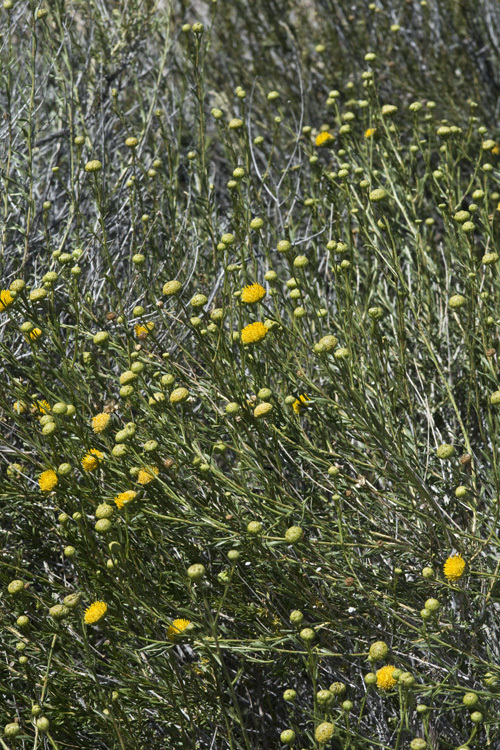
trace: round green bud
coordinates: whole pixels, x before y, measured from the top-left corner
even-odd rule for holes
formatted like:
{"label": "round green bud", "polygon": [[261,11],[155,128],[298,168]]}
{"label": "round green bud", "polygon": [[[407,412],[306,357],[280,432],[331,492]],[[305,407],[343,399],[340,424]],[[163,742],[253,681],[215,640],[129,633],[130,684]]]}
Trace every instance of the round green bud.
{"label": "round green bud", "polygon": [[240,557],[240,551],[236,549],[232,549],[227,553],[227,557],[229,561],[234,563],[238,561]]}
{"label": "round green bud", "polygon": [[372,672],[368,672],[364,677],[365,684],[368,686],[372,686],[376,684],[377,682],[377,675]]}
{"label": "round green bud", "polygon": [[277,243],[277,248],[278,252],[283,253],[289,252],[288,251],[292,248],[291,243],[287,240],[282,240]]}
{"label": "round green bud", "polygon": [[133,395],[134,391],[134,387],[131,385],[126,385],[120,388],[119,393],[120,397],[124,398],[128,398]]}
{"label": "round green bud", "polygon": [[334,699],[334,695],[328,690],[321,690],[317,692],[316,697],[318,705],[323,706],[328,706],[332,703]]}
{"label": "round green bud", "polygon": [[305,641],[307,643],[309,643],[313,641],[315,637],[315,633],[313,629],[309,628],[305,628],[300,631],[299,635],[301,639]]}
{"label": "round green bud", "polygon": [[56,620],[63,619],[69,614],[69,609],[65,605],[61,604],[53,605],[49,610],[49,615]]}
{"label": "round green bud", "polygon": [[102,331],[96,333],[93,337],[93,343],[99,346],[105,346],[109,341],[109,336],[108,332]]}
{"label": "round green bud", "polygon": [[443,444],[438,447],[436,451],[436,455],[440,460],[444,460],[450,458],[454,455],[455,451],[453,445],[449,444]]}
{"label": "round green bud", "polygon": [[272,391],[268,388],[264,387],[259,390],[257,394],[258,398],[262,400],[267,401],[272,395]]}
{"label": "round green bud", "polygon": [[296,699],[297,695],[296,691],[292,689],[288,689],[284,691],[283,695],[283,699],[288,702],[292,702]]}
{"label": "round green bud", "polygon": [[315,739],[320,745],[325,744],[333,737],[334,731],[334,725],[329,722],[323,722],[316,727],[315,734]]}
{"label": "round green bud", "polygon": [[96,519],[105,519],[109,518],[113,515],[114,511],[114,507],[107,503],[102,503],[96,508],[95,515]]}
{"label": "round green bud", "polygon": [[280,736],[280,739],[282,743],[290,745],[294,743],[295,741],[295,736],[296,736],[294,731],[290,729],[287,729],[282,732]]}
{"label": "round green bud", "polygon": [[233,118],[228,122],[228,127],[235,130],[240,129],[244,126],[244,121],[238,118]]}
{"label": "round green bud", "polygon": [[33,290],[32,290],[29,295],[29,299],[34,302],[43,300],[47,295],[47,289],[38,288]]}
{"label": "round green bud", "polygon": [[8,585],[7,589],[9,593],[13,595],[17,595],[23,591],[24,591],[24,583],[21,579],[12,580]]}
{"label": "round green bud", "polygon": [[170,395],[169,399],[172,404],[177,404],[185,402],[189,396],[189,390],[183,387],[174,389]]}
{"label": "round green bud", "polygon": [[45,436],[49,436],[54,433],[57,429],[57,426],[55,422],[52,421],[45,423],[42,429],[42,434]]}
{"label": "round green bud", "polygon": [[[5,725],[4,730],[4,734],[7,738],[11,739],[15,739],[21,731],[20,727],[17,723],[13,722]],[[4,9],[6,4],[4,3]]]}
{"label": "round green bud", "polygon": [[428,713],[429,712],[429,708],[427,705],[423,704],[418,704],[416,708],[417,713],[421,715],[424,715]]}
{"label": "round green bud", "polygon": [[382,188],[377,188],[369,193],[369,200],[372,202],[380,202],[385,200],[388,198],[388,194],[386,190]]}
{"label": "round green bud", "polygon": [[29,622],[29,618],[25,615],[22,615],[17,618],[16,623],[18,627],[23,628],[28,626]]}
{"label": "round green bud", "polygon": [[264,223],[263,219],[260,218],[260,217],[256,217],[251,220],[250,224],[250,228],[254,230],[259,230],[263,227]]}
{"label": "round green bud", "polygon": [[50,727],[50,722],[48,718],[43,716],[41,716],[36,720],[36,725],[37,729],[41,732],[48,732],[48,731]]}
{"label": "round green bud", "polygon": [[464,695],[463,700],[463,704],[468,707],[473,707],[477,705],[479,701],[477,694],[470,692],[469,692]]}
{"label": "round green bud", "polygon": [[389,651],[388,647],[386,643],[382,641],[377,641],[370,646],[369,653],[369,659],[374,662],[384,659],[387,655]]}
{"label": "round green bud", "polygon": [[294,625],[299,625],[303,622],[304,616],[302,612],[298,610],[295,610],[291,612],[290,617],[290,622]]}
{"label": "round green bud", "polygon": [[455,309],[457,309],[463,306],[466,302],[466,298],[459,294],[457,294],[452,296],[449,300],[449,304],[450,308]]}
{"label": "round green bud", "polygon": [[248,523],[247,528],[247,533],[253,536],[255,536],[259,535],[262,531],[263,527],[261,523],[257,521],[252,521]]}
{"label": "round green bud", "polygon": [[102,169],[102,163],[98,160],[92,160],[88,162],[87,162],[85,166],[85,171],[89,173],[96,173],[101,171]]}
{"label": "round green bud", "polygon": [[440,609],[441,605],[439,601],[434,598],[430,598],[425,601],[425,605],[424,605],[427,610],[432,613],[436,612]]}
{"label": "round green bud", "polygon": [[341,705],[342,710],[348,713],[349,712],[351,711],[353,707],[353,703],[349,700],[345,700],[347,701],[343,701],[343,702]]}
{"label": "round green bud", "polygon": [[478,711],[474,711],[470,716],[471,721],[476,724],[481,723],[483,720],[483,714]]}
{"label": "round green bud", "polygon": [[65,557],[66,557],[70,558],[75,556],[76,552],[76,550],[73,546],[69,545],[65,547],[63,552]]}
{"label": "round green bud", "polygon": [[235,402],[231,402],[226,405],[225,410],[227,414],[236,414],[240,409],[240,405]]}
{"label": "round green bud", "polygon": [[335,682],[330,685],[329,689],[334,695],[339,696],[343,695],[346,691],[346,687],[344,683],[339,682]]}
{"label": "round green bud", "polygon": [[[460,486],[456,488],[455,492],[455,496],[460,499],[466,497],[468,493],[468,488],[465,486]],[[499,393],[499,404],[500,402],[500,391]]]}
{"label": "round green bud", "polygon": [[[117,444],[119,445],[115,445],[111,451],[111,453],[114,457],[119,458],[123,457],[127,453],[128,449],[126,445],[122,444]],[[124,432],[126,431],[121,431]]]}
{"label": "round green bud", "polygon": [[155,440],[149,440],[144,443],[143,447],[144,451],[148,452],[152,452],[157,450],[159,446],[158,442]]}
{"label": "round green bud", "polygon": [[167,296],[172,296],[178,293],[182,289],[182,284],[177,280],[172,280],[165,283],[162,290],[163,294]]}
{"label": "round green bud", "polygon": [[108,533],[112,529],[112,525],[111,521],[107,518],[102,518],[96,521],[94,528],[97,532],[104,534]]}
{"label": "round green bud", "polygon": [[499,257],[498,253],[494,252],[489,252],[491,253],[486,253],[482,258],[482,263],[485,265],[490,265],[494,264],[498,262]]}
{"label": "round green bud", "polygon": [[415,683],[415,678],[411,674],[407,672],[403,672],[400,676],[399,678],[399,682],[401,683],[403,687],[408,688],[412,687]]}
{"label": "round green bud", "polygon": [[80,602],[81,596],[79,593],[74,593],[66,596],[63,601],[65,606],[69,609],[73,609],[73,608],[77,607]]}
{"label": "round green bud", "polygon": [[426,750],[427,746],[427,742],[423,739],[421,738],[415,738],[410,742],[410,746],[411,750]]}
{"label": "round green bud", "polygon": [[304,533],[302,528],[298,526],[289,527],[285,533],[285,541],[289,544],[295,544],[301,541],[303,537]]}
{"label": "round green bud", "polygon": [[299,255],[294,259],[293,263],[294,267],[299,268],[303,268],[307,266],[309,262],[307,257],[303,255]]}
{"label": "round green bud", "polygon": [[187,570],[187,574],[190,580],[194,582],[200,581],[206,574],[206,570],[203,564],[192,564]]}
{"label": "round green bud", "polygon": [[427,580],[430,580],[434,578],[434,571],[432,567],[424,567],[422,570],[422,577]]}
{"label": "round green bud", "polygon": [[466,233],[472,233],[475,229],[475,224],[471,221],[466,221],[462,226],[462,230]]}
{"label": "round green bud", "polygon": [[369,308],[368,313],[369,317],[374,320],[380,320],[383,316],[383,309],[379,307],[371,307],[373,308]]}
{"label": "round green bud", "polygon": [[80,521],[82,518],[82,514],[78,511],[72,514],[72,519],[76,522]]}
{"label": "round green bud", "polygon": [[198,307],[202,307],[206,305],[208,301],[208,299],[205,295],[201,294],[198,294],[194,295],[190,302],[191,306],[196,308]]}

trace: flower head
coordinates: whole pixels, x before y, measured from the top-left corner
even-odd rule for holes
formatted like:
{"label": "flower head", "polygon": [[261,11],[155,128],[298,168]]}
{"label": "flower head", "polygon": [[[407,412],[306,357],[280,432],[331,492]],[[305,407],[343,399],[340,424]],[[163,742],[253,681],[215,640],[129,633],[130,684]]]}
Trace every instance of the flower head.
{"label": "flower head", "polygon": [[295,413],[298,414],[305,408],[310,400],[308,396],[304,394],[301,394],[298,399],[293,402],[292,407]]}
{"label": "flower head", "polygon": [[396,668],[392,665],[388,665],[383,667],[376,672],[377,678],[377,685],[380,689],[385,690],[389,690],[395,686],[397,682],[392,675]]}
{"label": "flower head", "polygon": [[167,634],[167,638],[172,641],[192,623],[188,620],[182,618],[173,620],[172,624],[168,627]]}
{"label": "flower head", "polygon": [[455,581],[459,580],[462,576],[464,572],[466,564],[464,560],[460,554],[456,554],[449,557],[446,561],[443,568],[444,574],[449,581]]}
{"label": "flower head", "polygon": [[38,400],[36,404],[36,408],[38,412],[42,415],[47,413],[51,411],[51,407],[49,403],[45,400]]}
{"label": "flower head", "polygon": [[241,340],[243,344],[253,343],[257,342],[261,340],[266,336],[268,329],[263,323],[258,321],[248,325],[241,331]]}
{"label": "flower head", "polygon": [[90,452],[85,455],[81,462],[83,469],[88,472],[92,472],[98,467],[100,459],[102,459],[104,454],[100,451],[96,449],[91,449]]}
{"label": "flower head", "polygon": [[124,492],[117,495],[114,499],[115,503],[119,509],[122,509],[125,505],[134,500],[138,493],[132,490],[129,490]]}
{"label": "flower head", "polygon": [[2,312],[8,308],[14,301],[14,297],[9,290],[0,290],[0,312]]}
{"label": "flower head", "polygon": [[322,132],[317,135],[315,141],[316,147],[324,147],[332,144],[334,140],[334,136],[327,132]]}
{"label": "flower head", "polygon": [[144,325],[135,325],[134,329],[136,337],[142,340],[146,338],[150,332],[154,329],[155,325],[153,321],[149,321]]}
{"label": "flower head", "polygon": [[377,129],[372,127],[367,129],[364,134],[366,139],[370,139],[374,137],[377,133]]}
{"label": "flower head", "polygon": [[92,428],[95,433],[100,433],[104,431],[107,427],[110,420],[110,415],[104,412],[96,415],[92,418]]}
{"label": "flower head", "polygon": [[45,492],[49,492],[53,490],[58,483],[58,478],[54,470],[47,470],[40,475],[38,480],[39,484],[41,490]]}
{"label": "flower head", "polygon": [[266,293],[265,289],[259,284],[255,282],[255,284],[245,286],[241,293],[241,299],[244,303],[251,304],[259,302],[265,297]]}
{"label": "flower head", "polygon": [[142,485],[148,484],[154,480],[159,473],[159,468],[153,465],[149,465],[151,466],[144,467],[140,469],[138,474],[137,481]]}
{"label": "flower head", "polygon": [[102,619],[105,615],[108,608],[106,603],[101,601],[94,601],[86,610],[84,616],[84,622],[87,624],[93,624],[97,622]]}

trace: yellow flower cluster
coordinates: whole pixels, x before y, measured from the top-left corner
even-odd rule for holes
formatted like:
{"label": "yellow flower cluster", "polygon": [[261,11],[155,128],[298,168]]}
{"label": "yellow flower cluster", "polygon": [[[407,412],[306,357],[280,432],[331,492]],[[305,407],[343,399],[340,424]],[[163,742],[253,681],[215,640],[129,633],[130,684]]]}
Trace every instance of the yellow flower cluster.
{"label": "yellow flower cluster", "polygon": [[151,466],[144,467],[140,469],[137,479],[138,483],[143,485],[148,484],[154,480],[159,473],[159,468],[153,465],[149,465]]}
{"label": "yellow flower cluster", "polygon": [[172,624],[168,627],[167,634],[167,638],[172,641],[192,623],[186,619],[181,618],[173,620]]}
{"label": "yellow flower cluster", "polygon": [[83,469],[88,472],[92,472],[98,467],[100,459],[102,459],[104,454],[100,451],[96,449],[91,449],[90,452],[85,455],[81,462]]}
{"label": "yellow flower cluster", "polygon": [[327,132],[322,132],[317,135],[315,141],[316,147],[325,147],[332,144],[334,140],[334,136]]}
{"label": "yellow flower cluster", "polygon": [[301,394],[298,399],[293,402],[292,407],[295,413],[298,414],[305,408],[310,400],[308,396],[304,394]]}
{"label": "yellow flower cluster", "polygon": [[87,624],[93,624],[97,622],[102,619],[105,615],[108,608],[106,603],[101,601],[94,601],[86,610],[84,616],[84,622]]}
{"label": "yellow flower cluster", "polygon": [[37,402],[37,409],[40,413],[41,415],[45,414],[51,410],[50,404],[45,400],[40,400],[38,401]]}
{"label": "yellow flower cluster", "polygon": [[92,418],[92,425],[94,433],[102,433],[107,427],[109,423],[110,419],[110,415],[106,413],[99,413]]}
{"label": "yellow flower cluster", "polygon": [[266,291],[260,284],[256,283],[254,284],[245,286],[241,293],[241,299],[244,303],[251,304],[259,302],[266,296]]}
{"label": "yellow flower cluster", "polygon": [[58,483],[58,478],[54,470],[47,470],[40,475],[38,480],[40,488],[43,492],[49,492],[53,490]]}
{"label": "yellow flower cluster", "polygon": [[449,557],[446,561],[443,568],[444,574],[449,581],[454,581],[459,580],[462,576],[464,572],[466,564],[464,560],[460,554],[456,554]]}
{"label": "yellow flower cluster", "polygon": [[8,308],[14,302],[14,298],[10,291],[6,290],[2,290],[0,293],[0,312],[2,312]]}
{"label": "yellow flower cluster", "polygon": [[253,343],[257,342],[261,340],[266,336],[268,329],[262,322],[255,322],[248,325],[242,330],[241,335],[241,340],[243,344]]}
{"label": "yellow flower cluster", "polygon": [[134,500],[138,493],[132,490],[129,490],[124,492],[117,495],[114,499],[114,501],[118,508],[121,509],[125,506],[124,505]]}
{"label": "yellow flower cluster", "polygon": [[392,665],[388,665],[383,667],[376,672],[377,680],[377,685],[380,689],[385,690],[389,690],[393,688],[397,683],[397,682],[392,675],[396,668]]}
{"label": "yellow flower cluster", "polygon": [[144,325],[137,324],[134,328],[136,337],[140,339],[146,338],[150,332],[154,329],[155,325],[153,321],[149,321]]}

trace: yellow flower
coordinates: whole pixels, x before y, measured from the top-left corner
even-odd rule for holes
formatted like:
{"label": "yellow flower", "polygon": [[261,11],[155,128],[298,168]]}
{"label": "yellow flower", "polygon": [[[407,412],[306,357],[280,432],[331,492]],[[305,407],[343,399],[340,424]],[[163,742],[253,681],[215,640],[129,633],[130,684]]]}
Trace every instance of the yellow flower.
{"label": "yellow flower", "polygon": [[377,133],[377,129],[375,128],[368,128],[365,132],[365,138],[368,139],[373,138]]}
{"label": "yellow flower", "polygon": [[114,499],[114,501],[118,508],[121,509],[125,506],[124,505],[134,500],[138,493],[132,490],[129,490],[124,492],[117,495]]}
{"label": "yellow flower", "polygon": [[392,675],[396,668],[392,665],[387,666],[383,667],[376,672],[377,678],[377,685],[380,689],[385,690],[389,690],[395,686],[397,681],[393,677]]}
{"label": "yellow flower", "polygon": [[184,631],[191,623],[189,620],[180,618],[182,619],[175,619],[172,623],[168,628],[167,633],[167,638],[172,641],[175,640],[175,637]]}
{"label": "yellow flower", "polygon": [[92,624],[97,622],[102,619],[105,615],[108,608],[106,603],[101,601],[94,601],[86,610],[84,616],[84,622],[87,624]]}
{"label": "yellow flower", "polygon": [[14,411],[18,414],[22,414],[26,412],[27,410],[27,405],[22,401],[18,401],[14,402],[13,407]]}
{"label": "yellow flower", "polygon": [[495,146],[491,149],[491,153],[494,155],[500,155],[500,148],[499,144],[495,144]]}
{"label": "yellow flower", "polygon": [[305,408],[310,400],[308,396],[302,393],[296,401],[291,405],[295,413],[298,414]]}
{"label": "yellow flower", "polygon": [[31,340],[35,340],[39,338],[42,334],[42,330],[39,328],[33,328],[29,334],[25,336],[26,341]]}
{"label": "yellow flower", "polygon": [[255,283],[255,284],[245,286],[241,293],[241,300],[245,303],[252,304],[260,301],[265,297],[266,293],[265,289],[259,284]]}
{"label": "yellow flower", "polygon": [[0,290],[0,312],[2,312],[8,308],[14,302],[14,298],[9,290]]}
{"label": "yellow flower", "polygon": [[262,322],[255,322],[248,325],[241,331],[241,340],[244,344],[257,342],[261,340],[266,336],[268,329]]}
{"label": "yellow flower", "polygon": [[146,338],[150,332],[154,329],[155,325],[154,321],[150,321],[143,325],[135,325],[134,330],[135,330],[135,334],[137,338],[142,339]]}
{"label": "yellow flower", "polygon": [[330,145],[334,140],[334,136],[327,132],[322,132],[317,135],[315,141],[316,147],[324,147]]}
{"label": "yellow flower", "polygon": [[137,481],[142,485],[148,484],[154,480],[159,473],[159,469],[155,466],[151,465],[146,467],[141,468],[138,474]]}
{"label": "yellow flower", "polygon": [[110,419],[110,415],[106,413],[99,413],[92,418],[92,425],[94,433],[100,433],[104,431],[107,427]]}
{"label": "yellow flower", "polygon": [[53,470],[47,470],[40,475],[38,480],[39,484],[41,490],[45,492],[49,492],[53,490],[58,483],[58,478],[56,474]]}
{"label": "yellow flower", "polygon": [[81,462],[83,469],[88,472],[92,472],[97,468],[99,464],[99,460],[102,459],[104,454],[100,451],[96,449],[91,449],[90,452],[85,455]]}
{"label": "yellow flower", "polygon": [[449,581],[454,581],[459,580],[462,576],[464,572],[466,564],[464,560],[460,554],[456,554],[449,557],[446,561],[443,568],[444,574]]}
{"label": "yellow flower", "polygon": [[45,400],[40,400],[39,402],[38,400],[36,406],[41,415],[45,414],[51,410],[50,404]]}

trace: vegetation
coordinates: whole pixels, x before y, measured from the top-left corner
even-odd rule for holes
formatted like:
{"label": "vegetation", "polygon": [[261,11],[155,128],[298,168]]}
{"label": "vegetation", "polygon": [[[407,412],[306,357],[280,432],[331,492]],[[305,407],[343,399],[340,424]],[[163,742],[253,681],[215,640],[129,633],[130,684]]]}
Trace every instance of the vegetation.
{"label": "vegetation", "polygon": [[230,3],[138,0],[5,0],[1,14],[1,165],[0,290],[2,558],[0,588],[4,657],[0,700],[3,750],[91,747],[97,750],[206,749],[471,750],[500,747],[499,337],[500,153],[498,123],[500,76],[500,2],[427,0],[360,2],[234,0]]}

